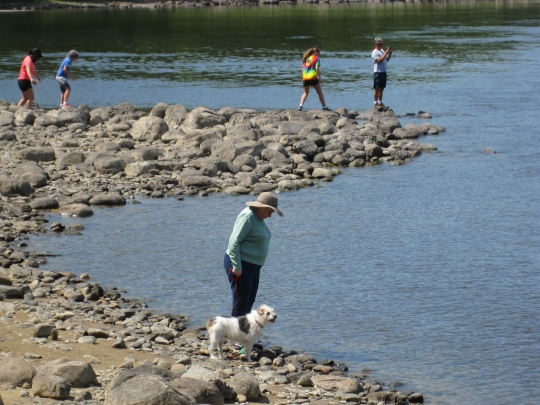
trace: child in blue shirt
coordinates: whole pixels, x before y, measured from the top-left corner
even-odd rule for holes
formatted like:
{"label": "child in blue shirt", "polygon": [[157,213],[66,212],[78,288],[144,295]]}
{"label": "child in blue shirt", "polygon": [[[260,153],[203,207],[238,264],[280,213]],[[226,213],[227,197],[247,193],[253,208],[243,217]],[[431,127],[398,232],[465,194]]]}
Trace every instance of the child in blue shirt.
{"label": "child in blue shirt", "polygon": [[61,98],[60,109],[67,108],[72,108],[68,103],[68,99],[71,92],[71,88],[68,82],[68,76],[75,82],[75,77],[71,74],[70,69],[72,62],[78,59],[80,54],[75,50],[70,50],[60,66],[56,76],[56,79],[60,86],[61,93]]}

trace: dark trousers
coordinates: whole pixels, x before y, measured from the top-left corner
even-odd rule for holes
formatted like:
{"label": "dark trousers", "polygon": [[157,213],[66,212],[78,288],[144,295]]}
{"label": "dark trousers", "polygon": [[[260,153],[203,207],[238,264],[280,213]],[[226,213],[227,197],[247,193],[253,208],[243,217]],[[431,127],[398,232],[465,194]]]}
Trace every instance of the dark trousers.
{"label": "dark trousers", "polygon": [[251,312],[257,293],[259,284],[260,270],[262,266],[247,262],[241,260],[242,272],[241,276],[235,276],[232,272],[232,263],[228,254],[225,254],[224,261],[224,267],[228,277],[231,288],[233,305],[232,306],[232,316],[237,317],[245,315]]}

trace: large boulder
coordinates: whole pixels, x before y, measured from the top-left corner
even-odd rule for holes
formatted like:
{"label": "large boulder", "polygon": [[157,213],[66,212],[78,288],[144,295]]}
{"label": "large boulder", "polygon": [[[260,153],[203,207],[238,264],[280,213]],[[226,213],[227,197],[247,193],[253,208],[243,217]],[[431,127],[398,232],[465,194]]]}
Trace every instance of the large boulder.
{"label": "large boulder", "polygon": [[10,286],[6,285],[0,285],[0,294],[9,299],[10,298],[23,298],[23,294],[20,288]]}
{"label": "large boulder", "polygon": [[211,156],[223,159],[227,161],[233,161],[239,154],[238,150],[232,142],[217,141],[212,145],[211,150]]}
{"label": "large boulder", "polygon": [[42,198],[37,198],[30,202],[29,204],[31,208],[36,209],[56,209],[60,206],[58,202],[55,198],[51,197],[40,197]]}
{"label": "large boulder", "polygon": [[0,111],[0,127],[6,126],[10,126],[14,124],[14,115],[12,112],[6,111]]}
{"label": "large boulder", "polygon": [[177,129],[185,120],[189,113],[184,106],[178,104],[170,106],[166,109],[164,119],[168,126],[171,128]]}
{"label": "large boulder", "polygon": [[373,392],[368,394],[367,397],[368,401],[372,403],[378,403],[382,402],[386,404],[402,405],[406,404],[407,400],[406,396],[402,392],[382,391]]}
{"label": "large boulder", "polygon": [[188,378],[207,382],[216,385],[226,400],[236,397],[236,392],[212,371],[206,368],[196,365],[192,365],[180,378]]}
{"label": "large boulder", "polygon": [[7,196],[15,196],[19,195],[24,196],[28,196],[33,193],[34,189],[33,188],[28,181],[19,179],[14,179],[8,176],[0,176],[0,194]]}
{"label": "large boulder", "polygon": [[109,113],[107,109],[105,108],[97,108],[91,111],[90,112],[90,116],[89,123],[91,126],[95,126],[106,122],[111,118]]}
{"label": "large boulder", "polygon": [[215,186],[213,181],[210,177],[201,175],[194,175],[192,176],[186,176],[183,180],[183,185],[186,187],[195,187],[206,188]]}
{"label": "large boulder", "polygon": [[81,123],[86,124],[86,120],[81,117],[78,112],[68,111],[59,111],[57,115],[56,114],[57,125],[62,127],[63,126],[67,126],[71,124],[77,123]]}
{"label": "large boulder", "polygon": [[158,117],[154,116],[149,116],[141,118],[136,122],[132,126],[130,133],[133,139],[139,141],[143,141],[152,142],[161,138],[161,136],[169,130],[167,123],[162,119]]}
{"label": "large boulder", "polygon": [[248,400],[256,400],[260,397],[261,393],[258,381],[256,377],[250,373],[245,372],[241,372],[234,375],[230,380],[230,384],[234,389],[238,395],[244,395]]}
{"label": "large boulder", "polygon": [[14,115],[15,121],[16,126],[33,125],[34,122],[36,118],[36,114],[31,110],[29,110],[25,108],[19,108],[15,113]]}
{"label": "large boulder", "polygon": [[149,172],[150,170],[155,169],[155,165],[151,163],[147,162],[135,162],[126,165],[125,170],[126,175],[129,176],[136,177]]}
{"label": "large boulder", "polygon": [[94,160],[94,167],[97,171],[101,172],[114,171],[121,171],[125,169],[126,163],[123,159],[113,156],[104,155],[106,156],[100,156]]}
{"label": "large boulder", "polygon": [[155,106],[154,106],[150,113],[150,116],[155,116],[162,119],[166,117],[165,116],[166,111],[169,107],[169,105],[165,103],[159,103]]}
{"label": "large boulder", "polygon": [[328,391],[344,393],[351,393],[355,394],[363,392],[363,388],[357,380],[350,378],[333,375],[316,375],[311,377],[311,379],[315,385]]}
{"label": "large boulder", "polygon": [[84,388],[92,386],[100,386],[96,375],[92,367],[89,363],[72,360],[68,358],[63,358],[52,361],[41,366],[39,370],[40,373],[59,376],[68,381],[73,388]]}
{"label": "large boulder", "polygon": [[212,383],[190,378],[178,378],[171,381],[171,385],[194,398],[198,404],[224,405],[224,397],[216,386]]}
{"label": "large boulder", "polygon": [[212,127],[217,125],[221,125],[226,123],[227,121],[225,117],[214,112],[204,107],[197,107],[189,113],[185,121],[182,125],[183,128],[188,129],[200,129]]}
{"label": "large boulder", "polygon": [[134,150],[129,153],[131,157],[138,161],[141,161],[156,160],[161,156],[162,152],[160,148],[148,147],[146,148],[141,148]]}
{"label": "large boulder", "polygon": [[109,194],[99,194],[92,197],[89,201],[90,205],[96,206],[99,205],[107,206],[124,205],[126,204],[126,200],[122,195],[115,193]]}
{"label": "large boulder", "polygon": [[66,166],[70,166],[78,164],[83,163],[85,159],[85,154],[81,151],[72,151],[61,154],[57,159],[56,162],[58,164],[65,164]]}
{"label": "large boulder", "polygon": [[63,206],[59,209],[59,213],[61,214],[65,214],[80,217],[88,217],[93,215],[94,214],[91,208],[84,204],[78,203],[74,203],[72,204],[68,204]]}
{"label": "large boulder", "polygon": [[28,147],[30,148],[25,148],[21,150],[16,154],[19,159],[32,161],[37,162],[43,161],[47,162],[55,160],[55,152],[53,148],[47,147]]}
{"label": "large boulder", "polygon": [[68,381],[60,376],[41,373],[38,373],[33,380],[32,385],[33,390],[33,395],[36,396],[45,398],[62,399],[68,398],[70,393],[71,387]]}
{"label": "large boulder", "polygon": [[144,364],[140,366],[132,369],[123,370],[118,373],[109,384],[106,390],[109,391],[113,390],[123,384],[127,381],[137,376],[144,375],[153,375],[161,377],[165,379],[170,379],[174,378],[174,375],[166,369],[161,367],[155,366],[151,364]]}
{"label": "large boulder", "polygon": [[40,116],[39,116],[35,119],[34,124],[34,126],[38,126],[47,127],[52,125],[57,126],[61,126],[55,116],[47,115],[49,114],[45,114]]}
{"label": "large boulder", "polygon": [[32,187],[42,187],[46,185],[48,178],[47,174],[40,165],[33,161],[27,161],[29,162],[24,162],[16,166],[12,172],[11,175],[15,178],[23,180],[27,180]]}
{"label": "large boulder", "polygon": [[186,394],[182,393],[160,376],[152,375],[139,375],[132,378],[108,392],[105,399],[104,405],[195,405],[196,402],[194,398]]}
{"label": "large boulder", "polygon": [[33,366],[23,359],[12,357],[6,357],[4,358],[0,358],[0,384],[10,384],[19,387],[26,383],[31,384],[33,379],[36,374],[36,370]]}

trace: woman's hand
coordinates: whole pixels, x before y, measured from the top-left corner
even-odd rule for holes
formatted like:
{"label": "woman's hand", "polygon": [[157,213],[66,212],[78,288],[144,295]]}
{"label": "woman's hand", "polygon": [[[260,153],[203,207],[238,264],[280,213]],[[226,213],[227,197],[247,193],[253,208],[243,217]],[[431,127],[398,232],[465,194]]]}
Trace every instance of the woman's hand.
{"label": "woman's hand", "polygon": [[237,276],[241,276],[242,272],[242,270],[238,270],[234,269],[233,268],[232,273]]}

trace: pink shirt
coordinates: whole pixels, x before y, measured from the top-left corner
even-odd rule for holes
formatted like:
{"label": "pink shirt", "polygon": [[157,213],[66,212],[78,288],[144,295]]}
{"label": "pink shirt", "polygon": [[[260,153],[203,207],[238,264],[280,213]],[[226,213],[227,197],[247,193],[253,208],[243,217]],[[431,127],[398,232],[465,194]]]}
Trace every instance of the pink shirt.
{"label": "pink shirt", "polygon": [[24,59],[20,69],[20,73],[18,79],[21,80],[31,80],[27,73],[26,67],[29,66],[31,71],[32,75],[35,75],[35,65],[30,55],[27,55]]}

